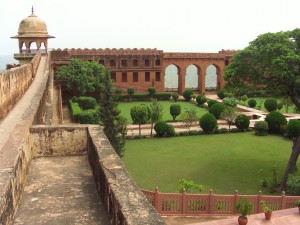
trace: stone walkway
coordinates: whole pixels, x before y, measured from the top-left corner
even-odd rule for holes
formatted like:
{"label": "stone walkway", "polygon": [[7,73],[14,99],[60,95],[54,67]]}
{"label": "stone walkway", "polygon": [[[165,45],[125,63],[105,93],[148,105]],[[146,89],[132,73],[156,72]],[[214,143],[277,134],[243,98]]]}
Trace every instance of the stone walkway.
{"label": "stone walkway", "polygon": [[9,138],[13,130],[22,117],[23,114],[28,107],[30,107],[33,97],[37,91],[43,81],[48,78],[48,73],[45,73],[47,58],[47,56],[42,56],[40,62],[35,79],[26,92],[16,104],[12,110],[8,113],[4,119],[0,121],[0,157],[1,159],[1,154],[3,147]]}
{"label": "stone walkway", "polygon": [[75,224],[102,225],[106,225],[110,224],[106,211],[97,194],[96,187],[88,161],[87,155],[81,156],[53,157],[46,157],[33,159],[30,165],[28,179],[23,193],[21,199],[17,213],[14,220],[14,225],[71,225]]}

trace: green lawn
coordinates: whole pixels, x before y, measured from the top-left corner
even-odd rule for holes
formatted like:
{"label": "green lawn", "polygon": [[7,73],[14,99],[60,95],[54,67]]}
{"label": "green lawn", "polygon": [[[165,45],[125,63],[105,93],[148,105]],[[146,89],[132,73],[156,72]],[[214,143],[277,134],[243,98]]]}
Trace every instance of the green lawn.
{"label": "green lawn", "polygon": [[[249,107],[248,106],[248,100],[253,99],[255,99],[257,103],[257,104],[255,108],[258,109],[258,105],[262,104],[261,105],[261,110],[263,111],[267,111],[264,106],[264,101],[268,98],[259,97],[255,97],[251,98],[249,97],[245,103],[246,103],[245,106]],[[288,108],[288,113],[295,113],[294,110],[294,105]],[[284,107],[279,111],[282,113],[286,113],[285,107]],[[239,104],[244,105],[244,103],[243,101],[240,101]],[[277,99],[278,104],[280,101],[281,103],[281,99]]]}
{"label": "green lawn", "polygon": [[[131,124],[132,122],[132,120],[130,114],[130,110],[133,106],[143,104],[145,104],[149,106],[152,103],[150,102],[120,102],[118,107],[121,111],[121,114],[125,117],[127,118],[127,122]],[[208,112],[207,108],[203,108],[196,106],[194,103],[179,101],[175,104],[180,104],[181,106],[181,113],[183,113],[185,108],[191,107],[195,107],[197,109],[198,113],[199,114],[197,114],[199,118],[203,115]],[[162,120],[165,121],[170,121],[172,120],[172,116],[171,116],[169,111],[170,105],[175,103],[174,101],[159,101],[163,107],[163,115]],[[175,119],[178,120],[179,118]]]}
{"label": "green lawn", "polygon": [[[235,134],[205,135],[184,137],[168,138],[161,138],[134,140],[127,140],[126,146],[125,156],[122,158],[127,169],[139,187],[144,189],[153,190],[158,185],[160,192],[178,192],[177,188],[178,180],[182,178],[194,181],[205,186],[203,193],[207,193],[210,188],[214,189],[214,193],[225,194],[233,194],[234,190],[238,189],[240,194],[257,194],[259,190],[263,190],[263,194],[268,194],[266,190],[262,189],[259,184],[261,178],[271,176],[272,166],[277,165],[280,179],[290,155],[292,143],[291,141],[278,136],[269,135],[264,137],[260,137],[256,136],[252,133],[237,133]],[[264,174],[258,172],[261,168]],[[298,168],[300,168],[300,162],[298,162]]]}

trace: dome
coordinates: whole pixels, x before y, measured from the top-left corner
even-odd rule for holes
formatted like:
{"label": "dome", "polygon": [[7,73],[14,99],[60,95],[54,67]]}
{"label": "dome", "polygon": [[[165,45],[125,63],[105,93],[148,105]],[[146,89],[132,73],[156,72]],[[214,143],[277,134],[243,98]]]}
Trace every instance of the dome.
{"label": "dome", "polygon": [[32,13],[31,15],[21,21],[19,25],[18,33],[19,35],[23,35],[30,34],[28,35],[36,34],[48,35],[47,28],[46,23],[41,19]]}

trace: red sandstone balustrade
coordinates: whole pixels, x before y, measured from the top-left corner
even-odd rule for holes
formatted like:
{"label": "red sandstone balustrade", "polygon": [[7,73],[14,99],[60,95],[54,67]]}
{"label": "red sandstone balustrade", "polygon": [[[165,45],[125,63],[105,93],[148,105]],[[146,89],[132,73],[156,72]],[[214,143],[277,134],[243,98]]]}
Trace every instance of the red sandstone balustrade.
{"label": "red sandstone balustrade", "polygon": [[234,208],[236,201],[240,198],[245,198],[250,200],[254,206],[253,213],[261,213],[260,201],[262,200],[266,201],[267,206],[274,211],[284,209],[292,208],[296,207],[296,201],[300,199],[300,196],[286,196],[283,191],[281,196],[270,196],[262,195],[260,191],[258,195],[238,195],[238,191],[235,191],[234,195],[226,195],[214,194],[212,189],[209,194],[188,194],[184,191],[183,193],[160,193],[156,187],[154,192],[143,190],[142,191],[146,197],[161,215],[231,215],[235,214],[235,210]]}

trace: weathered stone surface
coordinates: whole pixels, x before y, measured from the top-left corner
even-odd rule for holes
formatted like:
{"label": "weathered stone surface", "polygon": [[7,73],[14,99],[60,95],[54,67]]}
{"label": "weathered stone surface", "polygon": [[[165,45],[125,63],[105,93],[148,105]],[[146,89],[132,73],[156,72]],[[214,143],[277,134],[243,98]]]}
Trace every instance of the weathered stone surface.
{"label": "weathered stone surface", "polygon": [[87,149],[87,127],[82,125],[60,126],[47,126],[42,125],[38,126],[32,126],[30,130],[31,134],[30,136],[31,144],[31,150],[33,157],[42,156],[54,156],[73,155],[85,153]]}
{"label": "weathered stone surface", "polygon": [[97,194],[94,180],[87,160],[87,155],[81,156],[55,157],[46,157],[33,159],[30,166],[27,183],[21,199],[19,208],[14,220],[13,224],[20,225],[32,224],[39,225],[55,224],[74,225],[72,224],[106,225],[110,224],[106,211]]}
{"label": "weathered stone surface", "polygon": [[89,133],[90,137],[89,140],[88,155],[96,183],[98,192],[108,208],[108,211],[112,220],[112,224],[145,225],[156,225],[165,224],[160,216],[136,185],[128,173],[123,163],[111,146],[101,128],[97,126],[89,126]]}

